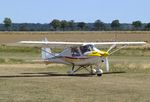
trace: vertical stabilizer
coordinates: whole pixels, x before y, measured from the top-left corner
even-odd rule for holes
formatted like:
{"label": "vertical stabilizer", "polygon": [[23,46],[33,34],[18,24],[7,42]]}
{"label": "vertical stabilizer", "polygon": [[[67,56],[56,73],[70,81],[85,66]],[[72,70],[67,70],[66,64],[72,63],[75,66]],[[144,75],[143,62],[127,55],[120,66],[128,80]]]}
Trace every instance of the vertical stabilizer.
{"label": "vertical stabilizer", "polygon": [[41,55],[42,53],[42,59],[46,60],[46,59],[54,57],[52,53],[51,54],[51,49],[49,48],[43,48],[41,49],[42,51]]}
{"label": "vertical stabilizer", "polygon": [[[47,44],[43,45],[46,46],[41,49],[42,51],[41,50],[42,59],[45,60],[49,59],[50,58],[54,57],[54,55],[51,51],[51,49],[47,47]],[[48,41],[46,37],[44,41],[45,42],[47,42]]]}

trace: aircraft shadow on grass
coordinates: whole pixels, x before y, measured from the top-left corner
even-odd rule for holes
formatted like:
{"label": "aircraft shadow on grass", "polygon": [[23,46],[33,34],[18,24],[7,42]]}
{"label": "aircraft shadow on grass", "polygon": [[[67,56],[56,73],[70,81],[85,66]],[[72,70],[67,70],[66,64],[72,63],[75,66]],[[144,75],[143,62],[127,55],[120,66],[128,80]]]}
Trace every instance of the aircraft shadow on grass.
{"label": "aircraft shadow on grass", "polygon": [[[28,72],[30,73],[21,73],[18,75],[14,75],[0,76],[0,78],[16,78],[23,77],[21,78],[26,77],[50,77],[65,76],[80,77],[91,77],[95,75],[95,74],[86,73],[80,74],[68,75],[70,74],[62,74],[54,72],[42,72],[32,73]],[[121,71],[119,72],[106,72],[102,74],[116,74],[127,73],[125,71]]]}

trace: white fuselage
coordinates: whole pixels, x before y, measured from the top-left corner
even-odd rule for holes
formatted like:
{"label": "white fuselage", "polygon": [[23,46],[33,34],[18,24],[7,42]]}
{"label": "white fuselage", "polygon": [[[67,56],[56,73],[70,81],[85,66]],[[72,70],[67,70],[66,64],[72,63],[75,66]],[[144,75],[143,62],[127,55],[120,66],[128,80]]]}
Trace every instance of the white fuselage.
{"label": "white fuselage", "polygon": [[61,56],[58,57],[50,58],[44,61],[48,64],[51,63],[59,63],[71,65],[81,66],[84,65],[93,65],[101,62],[102,58],[103,57],[81,57],[83,58],[79,57],[81,58],[75,57],[63,57],[65,56],[61,57],[63,56],[59,57]]}
{"label": "white fuselage", "polygon": [[[60,63],[65,64],[78,66],[91,65],[97,64],[101,62],[102,58],[102,55],[101,57],[100,53],[102,54],[104,53],[99,50],[93,45],[82,45],[84,46],[73,47],[66,49],[60,53],[59,54],[47,53],[43,52],[46,54],[42,55],[46,57],[43,57],[47,59],[44,59],[47,64],[52,63]],[[48,52],[51,52],[46,49],[45,50]]]}

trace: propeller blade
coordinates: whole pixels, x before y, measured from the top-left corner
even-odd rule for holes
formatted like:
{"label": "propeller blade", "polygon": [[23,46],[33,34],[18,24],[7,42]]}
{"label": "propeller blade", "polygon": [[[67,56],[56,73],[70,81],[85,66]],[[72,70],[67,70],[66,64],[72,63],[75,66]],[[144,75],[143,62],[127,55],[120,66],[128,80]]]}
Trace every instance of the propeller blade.
{"label": "propeller blade", "polygon": [[128,45],[125,45],[117,49],[110,53],[110,55],[111,55],[116,52],[126,47]]}
{"label": "propeller blade", "polygon": [[112,45],[107,51],[107,52],[111,51],[115,46],[116,48],[116,44]]}
{"label": "propeller blade", "polygon": [[106,71],[109,72],[109,64],[108,57],[106,57],[105,60],[106,67]]}

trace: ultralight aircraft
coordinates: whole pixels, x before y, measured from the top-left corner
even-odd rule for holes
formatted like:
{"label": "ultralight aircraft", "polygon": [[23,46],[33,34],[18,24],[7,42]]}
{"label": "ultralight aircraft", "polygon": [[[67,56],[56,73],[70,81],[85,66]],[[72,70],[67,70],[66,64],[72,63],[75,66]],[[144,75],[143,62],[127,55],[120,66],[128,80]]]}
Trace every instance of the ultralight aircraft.
{"label": "ultralight aircraft", "polygon": [[[104,63],[105,63],[107,73],[108,71],[109,73],[109,64],[108,57],[117,51],[127,46],[128,45],[142,45],[146,43],[144,42],[51,42],[47,40],[47,38],[44,39],[46,40],[40,41],[21,41],[18,43],[25,44],[31,44],[40,45],[42,46],[41,51],[42,59],[46,64],[55,63],[59,63],[63,64],[72,65],[72,67],[70,71],[68,71],[68,74],[75,74],[76,72],[81,70],[84,69],[91,73],[92,74],[96,74],[97,76],[101,76],[103,72],[103,71],[101,68],[101,64]],[[49,48],[51,45],[58,46],[56,45],[65,46],[69,46],[62,51],[63,52],[57,53],[52,53],[51,49]],[[108,45],[110,46],[108,50],[107,51],[103,51],[103,50],[97,48],[98,45],[104,45],[102,46]],[[110,51],[119,45],[121,45],[122,46],[113,51]],[[74,67],[77,66],[77,68]]]}

